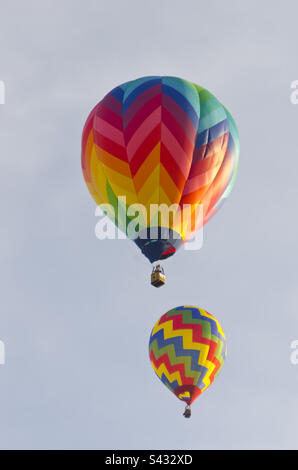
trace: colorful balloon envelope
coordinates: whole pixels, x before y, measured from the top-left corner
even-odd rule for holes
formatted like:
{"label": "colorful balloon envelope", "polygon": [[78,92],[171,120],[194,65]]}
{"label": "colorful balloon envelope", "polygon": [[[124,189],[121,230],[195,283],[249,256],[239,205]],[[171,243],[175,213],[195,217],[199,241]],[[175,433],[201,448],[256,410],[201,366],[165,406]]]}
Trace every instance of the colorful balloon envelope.
{"label": "colorful balloon envelope", "polygon": [[[239,147],[238,131],[232,117],[226,108],[206,89],[183,79],[173,77],[149,76],[124,83],[110,91],[92,110],[85,124],[82,139],[82,169],[89,191],[98,204],[109,204],[107,214],[123,232],[136,243],[146,257],[152,262],[169,257],[213,216],[229,194],[234,182],[238,167]],[[172,208],[168,218],[161,215],[160,206]],[[129,210],[135,203],[142,207],[138,212]],[[196,209],[199,204],[203,209],[203,215]]]}
{"label": "colorful balloon envelope", "polygon": [[210,314],[203,309],[191,306],[182,306],[173,309],[164,314],[155,325],[151,333],[149,344],[149,356],[153,368],[159,378],[178,398],[186,403],[186,417],[190,417],[190,406],[198,396],[212,384],[222,367],[227,353],[227,347],[224,333],[218,321]]}

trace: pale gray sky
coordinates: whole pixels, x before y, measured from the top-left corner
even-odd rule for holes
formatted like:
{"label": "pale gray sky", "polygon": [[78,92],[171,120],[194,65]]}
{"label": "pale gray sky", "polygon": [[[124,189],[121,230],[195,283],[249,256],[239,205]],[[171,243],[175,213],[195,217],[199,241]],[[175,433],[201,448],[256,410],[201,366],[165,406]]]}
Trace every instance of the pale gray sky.
{"label": "pale gray sky", "polygon": [[[6,347],[6,364],[0,367],[0,449],[177,449],[298,448],[297,430],[298,408],[298,367],[290,364],[290,342],[298,338],[297,209],[297,135],[298,107],[290,103],[291,81],[298,79],[297,58],[297,2],[286,0],[278,4],[268,0],[234,1],[165,0],[91,1],[30,1],[0,0],[0,79],[6,84],[6,104],[0,106],[1,303],[0,336]],[[80,169],[80,143],[82,127],[91,108],[114,86],[137,77],[154,74],[179,76],[204,86],[214,93],[233,114],[240,132],[241,153],[238,179],[228,201],[204,230],[204,247],[198,252],[182,251],[164,263],[168,279],[165,288],[155,290],[149,285],[150,265],[131,241],[98,241],[95,236],[95,205],[86,188]],[[194,403],[192,420],[182,418],[183,406],[157,379],[148,360],[148,342],[151,329],[158,318],[169,309],[182,304],[195,304],[214,314],[222,324],[228,340],[228,357],[219,379]]]}

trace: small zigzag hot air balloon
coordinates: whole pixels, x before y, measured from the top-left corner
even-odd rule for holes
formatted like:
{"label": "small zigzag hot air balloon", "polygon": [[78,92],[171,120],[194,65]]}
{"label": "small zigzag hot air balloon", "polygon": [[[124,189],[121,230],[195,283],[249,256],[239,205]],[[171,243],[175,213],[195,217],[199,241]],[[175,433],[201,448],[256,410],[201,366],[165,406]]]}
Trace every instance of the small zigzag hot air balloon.
{"label": "small zigzag hot air balloon", "polygon": [[155,325],[151,333],[149,344],[149,356],[153,368],[159,378],[178,398],[186,403],[184,416],[188,418],[191,414],[190,406],[199,395],[211,385],[223,366],[227,351],[225,335],[218,321],[210,314],[203,309],[191,306],[182,306],[173,309],[164,314]]}
{"label": "small zigzag hot air balloon", "polygon": [[[151,263],[168,258],[214,215],[228,195],[234,183],[238,168],[239,146],[238,132],[231,113],[205,88],[180,78],[163,76],[149,76],[124,83],[110,91],[94,108],[87,119],[82,136],[82,164],[83,174],[89,190],[97,204],[109,204],[111,209],[106,213],[122,231],[134,241]],[[158,287],[164,283],[164,273],[158,268],[152,283]],[[136,214],[127,209],[134,204],[142,205],[143,210],[138,212],[136,224]],[[168,218],[161,215],[161,206],[172,208]],[[195,208],[200,204],[203,209],[203,218]],[[127,228],[132,221],[131,230]]]}

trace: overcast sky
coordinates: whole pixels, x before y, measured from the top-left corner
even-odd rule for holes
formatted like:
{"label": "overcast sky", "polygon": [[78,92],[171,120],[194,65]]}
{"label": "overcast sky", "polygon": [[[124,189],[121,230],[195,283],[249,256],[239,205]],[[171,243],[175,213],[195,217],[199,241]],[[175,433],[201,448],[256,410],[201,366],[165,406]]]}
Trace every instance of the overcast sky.
{"label": "overcast sky", "polygon": [[[0,449],[191,449],[298,448],[298,367],[290,364],[291,342],[298,338],[297,173],[297,137],[298,107],[290,103],[290,83],[297,78],[298,2],[286,0],[278,3],[267,0],[235,1],[167,0],[28,1],[0,0],[0,79],[6,84],[6,104],[0,106],[1,303],[0,336],[6,347],[6,364],[0,366]],[[145,75],[175,75],[207,87],[231,112],[239,128],[241,149],[238,179],[228,201],[204,229],[204,245],[198,252],[181,250],[164,264],[168,285],[156,290],[149,285],[151,266],[131,241],[99,241],[95,236],[95,205],[86,188],[80,165],[81,131],[89,111],[108,91],[120,83]],[[183,403],[167,390],[153,372],[148,357],[148,339],[155,321],[168,310],[183,304],[197,305],[217,316],[228,340],[228,358],[217,381],[194,403],[191,421],[183,419]]]}

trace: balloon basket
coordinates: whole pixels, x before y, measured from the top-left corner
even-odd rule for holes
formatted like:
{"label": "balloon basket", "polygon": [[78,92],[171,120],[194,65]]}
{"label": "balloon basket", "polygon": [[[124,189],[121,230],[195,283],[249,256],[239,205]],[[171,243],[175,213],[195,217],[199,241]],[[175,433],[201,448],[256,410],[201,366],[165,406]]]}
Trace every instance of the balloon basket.
{"label": "balloon basket", "polygon": [[163,268],[159,265],[158,264],[155,268],[154,266],[151,276],[151,285],[158,288],[164,285],[166,281],[166,276],[165,276]]}

